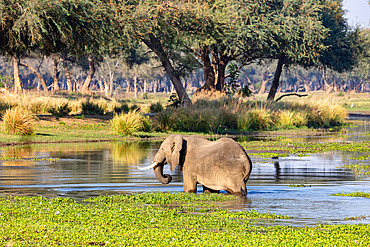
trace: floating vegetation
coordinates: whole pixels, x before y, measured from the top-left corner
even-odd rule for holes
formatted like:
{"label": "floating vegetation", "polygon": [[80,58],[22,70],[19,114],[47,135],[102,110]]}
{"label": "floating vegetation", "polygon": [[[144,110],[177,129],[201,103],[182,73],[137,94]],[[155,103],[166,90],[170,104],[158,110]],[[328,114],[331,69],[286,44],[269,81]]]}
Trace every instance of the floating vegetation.
{"label": "floating vegetation", "polygon": [[340,168],[343,168],[350,169],[352,172],[360,176],[360,175],[364,174],[365,175],[370,175],[370,165],[360,164],[348,164],[350,165],[345,165]]}
{"label": "floating vegetation", "polygon": [[370,155],[362,155],[364,156],[354,157],[350,159],[359,160],[369,160],[370,159]]}
{"label": "floating vegetation", "polygon": [[348,246],[352,245],[369,246],[370,242],[368,235],[370,228],[370,224],[344,225],[319,225],[315,227],[269,226],[269,224],[263,225],[264,219],[279,220],[288,219],[290,216],[282,216],[266,213],[259,213],[254,210],[235,212],[222,208],[218,202],[233,200],[241,200],[237,197],[216,194],[200,195],[185,193],[172,194],[168,193],[144,193],[144,194],[112,196],[93,198],[86,200],[83,204],[69,198],[62,198],[48,199],[41,197],[24,197],[14,196],[0,197],[0,228],[1,233],[0,246],[32,246],[36,245],[45,246],[87,246],[91,245],[104,246],[243,246],[328,246]]}
{"label": "floating vegetation", "polygon": [[337,142],[317,143],[313,142],[301,143],[293,143],[285,141],[251,141],[249,142],[242,142],[241,144],[246,150],[249,154],[253,152],[257,153],[263,150],[262,153],[266,153],[275,152],[274,156],[282,156],[283,154],[300,156],[312,153],[335,151],[347,151],[366,152],[370,152],[370,141],[354,142]]}
{"label": "floating vegetation", "polygon": [[0,157],[0,161],[6,161],[10,162],[23,161],[38,162],[47,161],[51,163],[54,162],[61,160],[57,158],[29,158],[13,157]]}
{"label": "floating vegetation", "polygon": [[331,194],[329,195],[334,196],[341,196],[356,197],[360,197],[369,198],[370,200],[370,193],[364,192],[359,192],[349,193],[345,193],[341,192],[343,193]]}
{"label": "floating vegetation", "polygon": [[360,215],[362,216],[350,217],[346,217],[345,220],[363,220],[367,218],[366,216]]}
{"label": "floating vegetation", "polygon": [[290,184],[292,185],[288,185],[288,187],[311,187],[311,185],[297,184]]}

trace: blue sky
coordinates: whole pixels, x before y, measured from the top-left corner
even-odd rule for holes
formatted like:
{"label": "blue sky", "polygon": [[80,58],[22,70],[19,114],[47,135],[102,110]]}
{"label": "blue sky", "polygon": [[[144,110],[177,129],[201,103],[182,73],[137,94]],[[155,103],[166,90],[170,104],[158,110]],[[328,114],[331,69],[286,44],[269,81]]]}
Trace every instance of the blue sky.
{"label": "blue sky", "polygon": [[343,4],[345,10],[346,9],[347,10],[346,17],[348,19],[348,23],[352,26],[354,26],[358,24],[362,27],[370,27],[370,6],[368,2],[370,1],[366,0],[345,0],[343,1],[344,5]]}

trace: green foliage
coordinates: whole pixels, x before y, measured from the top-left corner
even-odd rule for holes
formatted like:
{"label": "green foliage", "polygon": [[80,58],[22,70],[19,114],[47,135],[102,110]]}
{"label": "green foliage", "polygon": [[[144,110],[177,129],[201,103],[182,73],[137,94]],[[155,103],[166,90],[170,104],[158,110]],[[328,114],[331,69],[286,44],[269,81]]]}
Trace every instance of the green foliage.
{"label": "green foliage", "polygon": [[175,93],[172,93],[169,98],[168,100],[169,104],[169,105],[167,106],[172,107],[176,108],[181,106],[181,102]]}
{"label": "green foliage", "polygon": [[0,88],[11,88],[13,85],[13,78],[9,76],[3,76],[1,73],[0,75]]}
{"label": "green foliage", "polygon": [[33,134],[35,131],[35,126],[37,119],[30,111],[22,107],[17,107],[10,109],[6,110],[2,118],[3,118],[3,127],[5,132],[10,134],[29,135]]}
{"label": "green foliage", "polygon": [[29,246],[37,244],[44,246],[63,245],[86,246],[92,245],[161,246],[169,245],[176,246],[220,246],[224,245],[237,246],[271,246],[279,245],[290,246],[324,246],[328,245],[343,246],[353,245],[368,246],[370,242],[368,235],[370,228],[369,224],[347,225],[320,225],[300,228],[288,226],[276,226],[273,221],[281,219],[288,219],[290,217],[252,211],[242,211],[236,212],[225,209],[217,203],[223,201],[234,201],[239,199],[222,195],[196,195],[185,193],[172,194],[162,193],[145,193],[136,195],[92,198],[84,203],[79,203],[69,198],[62,198],[48,199],[41,197],[26,197],[10,196],[0,198],[0,224],[2,236],[0,240],[0,245]]}
{"label": "green foliage", "polygon": [[235,94],[237,91],[239,86],[237,81],[240,74],[240,70],[238,69],[238,65],[234,63],[233,63],[228,66],[229,73],[229,80],[226,80],[223,91],[224,90],[227,94]]}

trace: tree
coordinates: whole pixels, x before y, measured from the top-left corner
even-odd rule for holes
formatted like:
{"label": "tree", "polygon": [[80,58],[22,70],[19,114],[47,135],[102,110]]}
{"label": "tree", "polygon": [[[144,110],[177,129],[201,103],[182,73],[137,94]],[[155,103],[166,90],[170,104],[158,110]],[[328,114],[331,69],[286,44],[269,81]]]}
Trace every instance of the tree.
{"label": "tree", "polygon": [[197,17],[194,6],[197,2],[187,1],[134,1],[118,0],[119,10],[117,20],[120,23],[122,31],[122,37],[127,40],[141,41],[157,56],[162,66],[168,75],[175,89],[179,99],[184,104],[191,104],[191,101],[181,81],[181,78],[196,67],[196,62],[189,49],[185,44],[184,40],[185,34],[194,33],[199,32],[192,24],[196,22],[201,23],[201,18]]}
{"label": "tree", "polygon": [[273,100],[278,89],[280,77],[284,67],[287,67],[292,65],[311,66],[317,62],[320,53],[325,47],[322,41],[325,37],[326,29],[321,23],[319,16],[321,6],[314,1],[292,0],[283,0],[277,2],[275,10],[270,17],[271,25],[269,32],[272,41],[268,50],[266,50],[266,57],[272,59],[277,59],[277,65],[268,96],[267,100]]}
{"label": "tree", "polygon": [[[351,70],[357,62],[357,55],[360,51],[358,39],[358,31],[351,31],[344,17],[344,11],[340,0],[305,1],[299,0],[284,0],[280,9],[277,13],[282,13],[277,16],[277,27],[280,21],[284,29],[273,34],[277,43],[270,48],[269,52],[272,58],[278,60],[278,62],[273,81],[269,92],[268,99],[273,100],[278,89],[280,76],[284,66],[286,67],[294,64],[306,67],[316,67],[330,69],[340,72]],[[283,16],[282,20],[278,16]]]}

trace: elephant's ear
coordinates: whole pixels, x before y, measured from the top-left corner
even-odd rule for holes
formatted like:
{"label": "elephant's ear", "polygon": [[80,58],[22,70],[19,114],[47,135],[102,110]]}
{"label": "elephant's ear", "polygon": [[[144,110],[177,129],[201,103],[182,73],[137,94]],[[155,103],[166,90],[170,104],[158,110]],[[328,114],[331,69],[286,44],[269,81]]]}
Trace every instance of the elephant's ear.
{"label": "elephant's ear", "polygon": [[174,139],[174,141],[171,148],[172,152],[171,159],[171,169],[172,173],[176,167],[179,163],[180,159],[180,152],[182,148],[183,144],[183,137],[180,135],[176,135]]}

